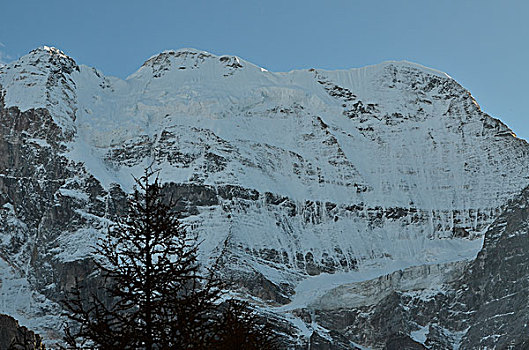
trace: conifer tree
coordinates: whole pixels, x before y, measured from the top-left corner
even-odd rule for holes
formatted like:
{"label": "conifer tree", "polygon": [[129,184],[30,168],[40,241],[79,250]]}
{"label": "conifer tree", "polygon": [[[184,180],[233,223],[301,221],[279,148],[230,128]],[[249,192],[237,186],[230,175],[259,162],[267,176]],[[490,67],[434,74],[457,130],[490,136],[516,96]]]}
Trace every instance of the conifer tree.
{"label": "conifer tree", "polygon": [[213,272],[202,273],[197,257],[198,245],[196,238],[185,230],[178,218],[178,213],[173,210],[172,199],[165,198],[158,178],[152,171],[146,170],[144,176],[136,180],[136,186],[129,202],[128,215],[107,231],[107,236],[98,243],[95,249],[97,258],[95,264],[105,282],[105,287],[98,293],[87,294],[79,282],[64,303],[68,316],[75,324],[65,327],[65,340],[69,347],[76,348],[88,345],[100,349],[227,349],[230,344],[243,344],[242,349],[277,349],[273,331],[269,326],[263,326],[256,315],[250,311],[247,304],[231,301],[221,310],[219,306],[222,295],[222,285]]}
{"label": "conifer tree", "polygon": [[212,344],[212,349],[223,350],[245,350],[249,349],[270,350],[276,350],[281,348],[278,336],[272,327],[270,323],[262,322],[254,310],[251,309],[247,302],[238,301],[233,299],[226,301],[223,305],[223,311],[219,322],[216,329],[216,336]]}

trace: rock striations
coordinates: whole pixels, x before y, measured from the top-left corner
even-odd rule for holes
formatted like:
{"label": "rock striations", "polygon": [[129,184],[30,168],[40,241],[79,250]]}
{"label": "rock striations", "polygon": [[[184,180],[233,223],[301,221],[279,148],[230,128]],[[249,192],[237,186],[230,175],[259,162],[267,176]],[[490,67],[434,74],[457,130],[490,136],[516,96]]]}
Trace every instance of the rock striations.
{"label": "rock striations", "polygon": [[482,112],[470,93],[448,75],[410,62],[387,62],[373,66],[340,71],[312,69],[275,74],[234,56],[219,56],[192,49],[167,51],[148,59],[140,69],[125,80],[106,76],[94,68],[80,65],[56,48],[42,47],[0,69],[0,312],[13,316],[51,342],[60,337],[61,309],[59,302],[76,277],[89,278],[92,268],[90,247],[114,220],[126,211],[126,198],[136,177],[151,163],[159,169],[167,192],[173,194],[185,223],[201,237],[201,259],[205,264],[220,259],[223,275],[239,284],[240,297],[250,299],[286,333],[285,343],[291,348],[333,349],[362,348],[502,348],[527,346],[528,216],[529,146],[500,121]]}

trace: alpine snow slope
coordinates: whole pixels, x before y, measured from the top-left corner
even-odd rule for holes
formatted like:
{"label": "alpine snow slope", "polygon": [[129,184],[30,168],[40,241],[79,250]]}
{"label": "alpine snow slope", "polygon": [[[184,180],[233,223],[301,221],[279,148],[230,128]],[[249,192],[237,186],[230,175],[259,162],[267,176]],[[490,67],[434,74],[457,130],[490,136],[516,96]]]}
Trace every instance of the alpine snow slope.
{"label": "alpine snow slope", "polygon": [[[126,211],[126,195],[147,166],[159,169],[167,191],[179,199],[176,205],[189,229],[199,234],[204,265],[220,260],[223,276],[236,282],[239,297],[250,299],[261,311],[281,324],[291,348],[389,347],[380,339],[451,348],[464,344],[469,327],[463,321],[457,330],[426,328],[429,322],[412,319],[403,328],[387,330],[383,321],[369,333],[360,331],[359,314],[373,322],[366,310],[397,293],[415,293],[421,301],[462,277],[481,249],[487,228],[500,216],[503,206],[529,184],[529,143],[520,139],[504,124],[481,111],[471,94],[445,73],[408,62],[388,62],[357,69],[330,71],[315,69],[273,73],[234,56],[219,56],[192,49],[171,50],[152,57],[125,80],[109,77],[94,68],[78,64],[56,48],[42,47],[0,68],[0,265],[0,312],[11,315],[48,339],[60,337],[60,300],[75,278],[91,275],[91,247],[115,219]],[[365,310],[350,312],[348,332],[336,324],[338,310]]]}

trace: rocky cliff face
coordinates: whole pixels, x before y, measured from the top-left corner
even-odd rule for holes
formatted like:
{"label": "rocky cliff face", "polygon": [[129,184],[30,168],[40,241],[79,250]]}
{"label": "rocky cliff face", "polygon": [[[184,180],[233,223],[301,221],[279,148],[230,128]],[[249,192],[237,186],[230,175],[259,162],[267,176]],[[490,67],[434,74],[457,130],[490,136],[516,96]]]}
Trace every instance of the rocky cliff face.
{"label": "rocky cliff face", "polygon": [[472,316],[468,323],[470,327],[463,338],[462,347],[515,348],[529,348],[529,302],[527,295],[529,288],[529,188],[526,188],[521,194],[509,202],[503,213],[493,224],[486,233],[484,245],[478,256],[460,282],[461,295],[455,300],[470,308]]}
{"label": "rocky cliff face", "polygon": [[422,346],[434,349],[524,349],[529,346],[527,284],[529,273],[527,268],[529,251],[529,186],[518,196],[509,202],[502,213],[486,232],[483,248],[473,262],[459,262],[441,266],[423,266],[411,268],[372,280],[337,287],[322,297],[318,302],[299,312],[311,314],[315,322],[338,333],[341,337],[371,348],[390,348],[395,338],[400,338],[415,342],[416,349]]}
{"label": "rocky cliff face", "polygon": [[[76,277],[88,276],[92,270],[90,246],[126,208],[126,198],[135,177],[150,163],[159,168],[167,193],[179,199],[177,205],[186,224],[202,238],[201,256],[205,264],[220,258],[225,274],[238,283],[243,294],[257,297],[259,307],[288,323],[292,346],[364,346],[379,348],[410,344],[476,344],[479,337],[492,332],[495,320],[478,324],[463,316],[457,327],[449,326],[440,319],[456,306],[438,308],[446,304],[462,305],[460,313],[497,315],[495,306],[478,312],[468,305],[488,304],[487,296],[500,293],[486,284],[457,284],[460,276],[483,283],[493,275],[494,286],[506,270],[485,270],[495,255],[486,253],[495,246],[519,244],[515,240],[491,237],[504,204],[529,184],[529,145],[498,120],[484,114],[470,94],[446,74],[407,62],[387,62],[374,66],[344,71],[305,70],[274,74],[236,57],[215,55],[191,49],[165,52],[152,58],[126,80],[105,76],[95,69],[78,64],[57,49],[43,47],[0,69],[0,237],[1,311],[15,316],[48,338],[58,337],[60,307],[57,302]],[[496,268],[511,268],[498,260]],[[481,291],[475,297],[464,289]],[[513,252],[513,263],[522,258]]]}
{"label": "rocky cliff face", "polygon": [[44,349],[41,338],[25,327],[21,327],[16,320],[9,316],[0,314],[0,349],[19,350],[39,350]]}

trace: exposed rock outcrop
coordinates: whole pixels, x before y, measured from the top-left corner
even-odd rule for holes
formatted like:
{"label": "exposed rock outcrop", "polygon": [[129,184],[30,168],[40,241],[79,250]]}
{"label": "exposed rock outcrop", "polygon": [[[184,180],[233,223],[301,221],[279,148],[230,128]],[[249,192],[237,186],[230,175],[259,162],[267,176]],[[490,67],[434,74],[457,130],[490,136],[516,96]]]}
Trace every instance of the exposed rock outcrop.
{"label": "exposed rock outcrop", "polygon": [[45,348],[39,335],[29,330],[25,327],[20,326],[15,319],[7,315],[0,314],[0,350],[44,350]]}
{"label": "exposed rock outcrop", "polygon": [[[313,321],[326,329],[340,333],[339,343],[343,337],[351,341],[373,349],[447,349],[451,348],[472,349],[484,348],[499,349],[522,349],[529,344],[529,303],[527,296],[529,289],[529,186],[519,196],[508,202],[502,213],[486,232],[484,244],[476,259],[467,263],[459,262],[452,266],[428,268],[428,273],[417,279],[417,271],[426,267],[413,268],[373,280],[339,287],[324,295],[318,303],[312,305]],[[448,271],[442,274],[439,270]]]}

